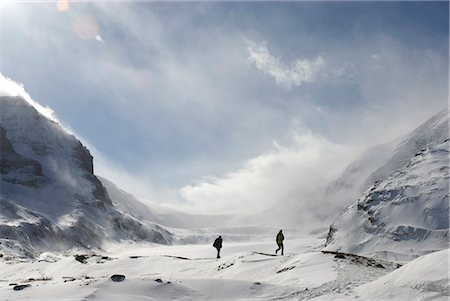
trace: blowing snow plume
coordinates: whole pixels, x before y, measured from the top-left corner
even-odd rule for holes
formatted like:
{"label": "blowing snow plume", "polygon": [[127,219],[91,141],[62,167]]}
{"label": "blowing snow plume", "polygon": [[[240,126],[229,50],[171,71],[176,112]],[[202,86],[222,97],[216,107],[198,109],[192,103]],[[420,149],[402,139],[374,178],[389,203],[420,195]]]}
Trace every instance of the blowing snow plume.
{"label": "blowing snow plume", "polygon": [[25,100],[32,106],[41,114],[47,118],[52,120],[57,122],[57,120],[52,109],[48,107],[49,106],[44,107],[32,99],[28,93],[24,89],[23,85],[16,82],[0,73],[0,97],[4,96],[19,97],[23,98]]}
{"label": "blowing snow plume", "polygon": [[[339,173],[348,161],[349,155],[352,151],[344,147],[331,142],[322,137],[315,135],[309,131],[305,131],[301,135],[294,132],[291,136],[291,143],[285,147],[275,142],[273,149],[264,154],[249,160],[237,171],[228,173],[221,177],[209,178],[192,185],[184,187],[181,191],[182,196],[193,206],[202,212],[231,214],[243,216],[256,215],[266,213],[259,217],[259,223],[263,220],[270,221],[277,220],[273,217],[283,213],[288,221],[284,199],[295,194],[299,198],[303,198],[314,192],[320,190]],[[264,211],[275,206],[281,206],[282,208],[271,214]],[[305,211],[305,216],[309,215]]]}

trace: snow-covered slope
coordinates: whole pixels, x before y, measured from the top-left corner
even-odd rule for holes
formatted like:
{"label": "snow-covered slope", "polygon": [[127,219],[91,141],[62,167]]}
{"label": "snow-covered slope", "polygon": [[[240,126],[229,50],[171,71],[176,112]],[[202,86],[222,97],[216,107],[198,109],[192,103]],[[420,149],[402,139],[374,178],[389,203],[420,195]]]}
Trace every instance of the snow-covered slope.
{"label": "snow-covered slope", "polygon": [[381,144],[373,146],[363,151],[356,159],[352,161],[342,173],[334,181],[333,180],[321,194],[319,198],[327,207],[343,209],[357,199],[370,187],[377,181],[385,180],[390,174],[403,168],[408,164],[411,157],[425,148],[434,146],[441,143],[448,137],[448,110],[444,110],[432,117],[413,131],[406,135],[397,139]]}
{"label": "snow-covered slope", "polygon": [[112,202],[105,188],[94,174],[93,159],[89,152],[76,137],[68,133],[57,123],[40,114],[30,103],[20,96],[1,96],[0,101],[1,106],[0,115],[1,153],[0,168],[1,179],[0,184],[0,248],[4,250],[19,250],[30,256],[33,250],[60,250],[76,246],[92,248],[99,247],[105,239],[121,240],[119,239],[146,240],[162,243],[170,243],[170,234],[158,226],[142,223],[132,216],[117,209]]}
{"label": "snow-covered slope", "polygon": [[366,182],[366,187],[370,187],[374,182],[384,180],[391,174],[396,171],[400,170],[408,165],[412,156],[427,148],[435,147],[445,141],[449,136],[449,110],[446,108],[428,120],[406,136],[396,147],[391,156],[384,164],[371,173]]}
{"label": "snow-covered slope", "polygon": [[[335,220],[330,229],[326,245],[326,250],[360,254],[400,261],[410,259],[434,251],[448,248],[449,234],[449,167],[448,112],[443,111],[412,132],[397,148],[393,156],[382,166],[373,173],[373,177],[378,179],[363,195],[357,202],[349,207]],[[414,151],[421,148],[419,152]]]}
{"label": "snow-covered slope", "polygon": [[450,253],[449,248],[441,251],[432,253],[413,260],[404,266],[374,281],[358,287],[355,291],[362,299],[392,300],[401,298],[405,300],[449,300],[450,296],[449,287],[449,259]]}

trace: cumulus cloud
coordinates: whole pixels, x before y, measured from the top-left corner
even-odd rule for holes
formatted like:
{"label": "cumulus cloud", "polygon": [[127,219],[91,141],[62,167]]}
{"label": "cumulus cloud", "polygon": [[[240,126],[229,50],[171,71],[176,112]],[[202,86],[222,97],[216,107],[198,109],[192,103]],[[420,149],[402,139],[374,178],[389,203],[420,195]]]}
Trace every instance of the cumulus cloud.
{"label": "cumulus cloud", "polygon": [[26,92],[22,84],[16,82],[0,73],[0,96],[9,96],[16,97],[18,96],[23,98],[39,112],[48,118],[56,122],[58,122],[53,110],[47,106],[43,106],[32,99],[30,95]]}
{"label": "cumulus cloud", "polygon": [[288,146],[274,142],[273,148],[269,151],[245,162],[241,168],[236,171],[230,172],[222,176],[206,178],[194,184],[183,187],[180,191],[181,195],[191,205],[204,213],[229,214],[244,215],[262,212],[296,191],[298,197],[314,192],[322,185],[335,177],[350,157],[346,155],[349,150],[309,131],[305,130],[300,134],[296,131],[292,132]]}
{"label": "cumulus cloud", "polygon": [[277,84],[290,89],[293,86],[299,86],[306,83],[312,83],[319,77],[326,64],[325,60],[319,55],[314,60],[302,59],[297,59],[289,66],[283,63],[280,59],[273,56],[269,51],[266,45],[266,42],[259,44],[252,41],[247,41],[247,49],[249,53],[249,60],[260,70],[264,73],[274,78]]}

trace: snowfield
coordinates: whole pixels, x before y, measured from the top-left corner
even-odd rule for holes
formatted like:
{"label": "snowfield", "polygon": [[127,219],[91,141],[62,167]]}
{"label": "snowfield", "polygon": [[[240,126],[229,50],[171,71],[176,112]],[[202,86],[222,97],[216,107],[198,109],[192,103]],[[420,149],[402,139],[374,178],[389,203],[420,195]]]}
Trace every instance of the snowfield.
{"label": "snowfield", "polygon": [[[348,299],[369,300],[375,299],[404,300],[448,300],[448,250],[426,255],[398,269],[396,264],[378,261],[383,267],[376,266],[363,258],[348,256],[337,258],[332,254],[321,253],[323,238],[301,238],[286,242],[285,256],[274,256],[275,243],[270,241],[242,243],[224,243],[222,259],[215,259],[215,249],[209,245],[185,245],[173,246],[147,245],[131,243],[110,245],[104,253],[86,254],[85,264],[76,260],[74,254],[64,256],[54,253],[45,253],[37,260],[10,258],[0,258],[0,300],[74,300],[221,300],[327,300]],[[127,278],[122,282],[114,282],[109,278],[114,274],[122,274]],[[22,290],[16,291],[13,284],[32,284]]]}

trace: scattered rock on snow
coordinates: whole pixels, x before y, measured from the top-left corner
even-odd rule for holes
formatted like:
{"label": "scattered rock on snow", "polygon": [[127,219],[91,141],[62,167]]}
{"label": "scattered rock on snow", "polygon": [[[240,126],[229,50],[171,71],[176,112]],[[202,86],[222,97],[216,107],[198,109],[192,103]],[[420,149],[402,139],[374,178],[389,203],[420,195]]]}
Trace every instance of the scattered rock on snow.
{"label": "scattered rock on snow", "polygon": [[81,263],[85,263],[83,264],[88,263],[86,262],[87,258],[85,255],[84,255],[75,255],[75,260],[79,261]]}
{"label": "scattered rock on snow", "polygon": [[73,277],[62,277],[64,280],[65,278],[64,283],[74,281],[77,279]]}
{"label": "scattered rock on snow", "polygon": [[291,270],[295,268],[295,266],[289,266],[291,267],[287,267],[279,270],[275,273],[280,273],[285,272]]}
{"label": "scattered rock on snow", "polygon": [[32,286],[29,284],[24,284],[22,285],[17,285],[12,288],[16,291],[22,290],[26,288]]}
{"label": "scattered rock on snow", "polygon": [[230,267],[234,265],[234,262],[230,262],[232,263],[224,263],[218,266],[217,270],[219,270],[217,271],[223,270]]}
{"label": "scattered rock on snow", "polygon": [[379,260],[371,258],[353,254],[339,252],[329,251],[324,251],[323,249],[322,253],[327,254],[331,254],[335,255],[335,258],[346,259],[347,259],[351,262],[359,265],[363,265],[369,267],[383,268],[384,269],[387,267],[392,267],[396,266],[398,269],[398,265],[394,263],[387,261],[383,260]]}
{"label": "scattered rock on snow", "polygon": [[164,255],[164,257],[168,257],[173,258],[184,260],[190,260],[189,258],[180,256],[166,255]]}
{"label": "scattered rock on snow", "polygon": [[116,274],[112,275],[110,279],[114,282],[122,282],[125,278],[125,276],[120,274]]}

